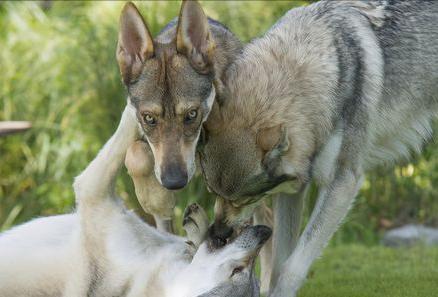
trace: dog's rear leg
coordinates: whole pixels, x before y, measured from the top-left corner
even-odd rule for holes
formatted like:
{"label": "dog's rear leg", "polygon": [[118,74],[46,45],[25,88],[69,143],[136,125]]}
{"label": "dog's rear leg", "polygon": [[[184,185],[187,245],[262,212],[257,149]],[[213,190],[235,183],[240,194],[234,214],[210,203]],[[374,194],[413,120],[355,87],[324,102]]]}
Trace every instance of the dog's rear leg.
{"label": "dog's rear leg", "polygon": [[72,268],[73,276],[68,279],[63,296],[70,297],[88,296],[94,277],[98,277],[98,273],[95,271],[100,264],[105,263],[105,246],[107,234],[107,219],[115,213],[120,213],[120,208],[116,200],[115,189],[115,182],[118,171],[123,162],[128,146],[134,142],[138,135],[138,125],[134,108],[128,104],[123,113],[117,130],[87,167],[75,180],[74,184],[80,227],[80,231],[72,248],[77,253]]}
{"label": "dog's rear leg", "polygon": [[162,187],[156,179],[154,172],[154,158],[149,146],[146,142],[139,140],[130,146],[127,152],[125,160],[125,165],[134,183],[137,198],[144,211],[153,215],[156,223],[157,229],[171,233],[173,232],[172,223],[173,211],[176,201],[176,197],[174,193]]}
{"label": "dog's rear leg", "polygon": [[74,186],[75,194],[78,205],[78,209],[82,219],[83,215],[82,211],[90,210],[94,211],[95,206],[104,202],[108,199],[115,197],[115,181],[118,171],[124,160],[127,149],[135,140],[138,136],[138,124],[133,107],[128,104],[123,112],[121,120],[117,129],[113,136],[108,140],[98,154],[81,174],[75,178]]}
{"label": "dog's rear leg", "polygon": [[307,194],[309,186],[306,186],[304,189],[297,193],[293,194],[285,194],[281,193],[276,195],[273,199],[274,221],[273,236],[272,243],[273,247],[272,264],[272,272],[270,276],[270,289],[274,288],[281,271],[281,267],[295,249],[300,233],[305,198]]}

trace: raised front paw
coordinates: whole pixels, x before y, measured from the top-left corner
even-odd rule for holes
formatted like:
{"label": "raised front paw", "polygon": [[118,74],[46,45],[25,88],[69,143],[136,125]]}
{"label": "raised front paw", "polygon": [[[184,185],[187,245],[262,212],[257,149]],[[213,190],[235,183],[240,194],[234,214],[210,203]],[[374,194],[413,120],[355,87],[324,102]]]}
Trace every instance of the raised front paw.
{"label": "raised front paw", "polygon": [[208,230],[209,223],[207,215],[202,207],[195,203],[188,206],[185,210],[183,218],[183,227],[187,234],[187,239],[193,243],[197,248],[205,238]]}
{"label": "raised front paw", "polygon": [[[149,146],[146,142],[139,140],[130,146],[125,157],[125,164],[129,174],[134,182],[136,196],[140,204],[145,212],[154,215],[155,218],[160,218],[161,221],[168,221],[172,218],[174,209],[176,202],[176,197],[174,192],[168,190],[161,186],[154,173],[154,162],[153,155]],[[164,231],[169,231],[168,228],[159,228]]]}

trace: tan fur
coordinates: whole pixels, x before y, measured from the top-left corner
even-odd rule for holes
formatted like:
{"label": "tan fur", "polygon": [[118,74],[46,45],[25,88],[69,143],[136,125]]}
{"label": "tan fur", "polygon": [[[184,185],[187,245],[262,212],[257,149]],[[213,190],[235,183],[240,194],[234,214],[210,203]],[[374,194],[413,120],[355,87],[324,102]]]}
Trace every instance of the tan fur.
{"label": "tan fur", "polygon": [[272,150],[276,144],[280,141],[281,137],[281,129],[282,129],[281,125],[277,125],[277,126],[260,129],[258,133],[257,134],[257,138],[256,142],[259,147],[265,152],[268,152]]}
{"label": "tan fur", "polygon": [[[294,35],[294,32],[308,30],[308,34],[319,40],[320,46],[330,49],[322,52],[304,40],[293,40],[295,46],[283,51],[277,50],[293,42],[279,39],[273,34],[268,38],[257,39],[246,47],[242,55],[235,62],[227,73],[227,86],[232,96],[231,100],[226,100],[223,107],[218,111],[220,115],[211,115],[214,121],[206,123],[207,130],[213,134],[231,130],[232,137],[239,138],[250,133],[254,135],[265,129],[280,125],[284,126],[288,132],[289,142],[294,144],[283,158],[288,160],[295,165],[296,174],[305,182],[308,178],[309,158],[324,142],[332,128],[331,117],[333,107],[330,101],[330,91],[336,87],[336,71],[334,60],[336,56],[330,45],[332,41],[328,32],[315,21],[310,27],[308,23],[299,23],[290,29],[289,36],[300,36],[304,38],[304,34]],[[283,88],[290,85],[297,86],[296,88]],[[314,59],[315,55],[319,55],[319,59]],[[256,151],[261,148],[253,146]],[[260,72],[254,69],[265,69]],[[225,162],[231,166],[233,162]],[[263,52],[258,50],[263,47]],[[269,51],[269,55],[263,54]]]}
{"label": "tan fur", "polygon": [[[215,43],[211,34],[206,16],[201,7],[196,1],[183,1],[180,12],[180,21],[177,28],[176,46],[178,51],[188,56],[191,60],[194,67],[201,72],[209,72],[208,66],[213,62],[214,57]],[[195,15],[191,21],[190,17]]]}
{"label": "tan fur", "polygon": [[134,183],[137,198],[143,209],[148,213],[155,214],[159,214],[159,217],[163,219],[169,219],[173,216],[173,212],[176,202],[176,198],[174,193],[163,188],[154,177],[153,166],[154,159],[150,150],[145,142],[141,141],[137,141],[132,145],[128,149],[125,160],[125,165]]}
{"label": "tan fur", "polygon": [[[127,83],[133,79],[136,79],[141,73],[144,61],[150,58],[153,54],[154,50],[152,37],[141,15],[133,3],[128,2],[123,9],[120,20],[120,32],[117,47],[117,59],[123,79]],[[133,36],[125,31],[135,31],[139,33]]]}

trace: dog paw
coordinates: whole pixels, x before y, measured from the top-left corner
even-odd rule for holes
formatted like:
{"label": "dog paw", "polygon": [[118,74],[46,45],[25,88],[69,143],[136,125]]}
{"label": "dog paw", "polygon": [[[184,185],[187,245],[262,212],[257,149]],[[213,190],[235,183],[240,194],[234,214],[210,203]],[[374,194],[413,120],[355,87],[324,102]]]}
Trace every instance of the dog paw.
{"label": "dog paw", "polygon": [[185,210],[183,218],[183,227],[187,234],[187,239],[193,243],[197,248],[205,238],[208,230],[209,223],[207,215],[202,207],[195,203],[188,206]]}

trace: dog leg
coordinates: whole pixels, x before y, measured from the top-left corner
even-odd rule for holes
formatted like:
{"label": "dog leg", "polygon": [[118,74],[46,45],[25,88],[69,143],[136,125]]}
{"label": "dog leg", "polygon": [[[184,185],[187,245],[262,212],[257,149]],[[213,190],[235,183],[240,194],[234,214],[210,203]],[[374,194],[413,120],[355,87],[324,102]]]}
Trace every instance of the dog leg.
{"label": "dog leg", "polygon": [[336,179],[327,187],[321,189],[317,203],[313,211],[309,222],[299,240],[296,249],[283,265],[280,276],[274,289],[270,297],[284,297],[295,296],[297,291],[305,280],[308,271],[313,261],[319,256],[331,237],[347,214],[360,187],[362,179],[362,172],[350,169],[341,168],[337,170]]}
{"label": "dog leg", "polygon": [[187,234],[187,238],[197,249],[202,242],[203,242],[206,237],[208,231],[209,223],[208,217],[206,213],[202,207],[195,203],[190,205],[185,209],[183,221],[183,227]]}
{"label": "dog leg", "polygon": [[[262,294],[267,294],[269,289],[269,285],[272,271],[272,238],[267,242],[266,242],[261,250],[259,255],[261,267],[261,284],[260,286]],[[273,224],[273,214],[271,209],[263,202],[255,211],[254,216],[254,225],[264,225],[268,226],[272,228]]]}
{"label": "dog leg", "polygon": [[174,193],[162,187],[156,179],[154,172],[154,162],[153,155],[148,144],[144,141],[138,140],[130,146],[127,152],[125,160],[125,165],[133,181],[137,198],[144,211],[153,215],[155,220],[156,224],[158,230],[173,233],[172,222],[173,210],[176,203],[176,197]]}
{"label": "dog leg", "polygon": [[122,164],[127,148],[136,140],[138,133],[138,126],[134,108],[128,104],[124,111],[119,125],[115,133],[107,142],[95,158],[75,180],[74,185],[80,228],[77,239],[75,251],[77,259],[72,266],[72,275],[67,282],[63,296],[70,297],[88,296],[93,288],[93,282],[99,282],[99,267],[105,263],[105,245],[107,234],[106,228],[110,216],[121,212],[115,193],[115,182],[118,169]]}
{"label": "dog leg", "polygon": [[156,227],[159,231],[171,233],[174,234],[173,221],[172,219],[164,219],[161,217],[157,215],[153,215]]}
{"label": "dog leg", "polygon": [[309,186],[307,186],[301,191],[294,194],[285,194],[281,193],[276,195],[273,199],[274,207],[274,230],[272,242],[273,242],[273,251],[272,267],[273,267],[269,286],[271,289],[275,287],[280,273],[280,269],[296,247],[300,232],[303,211],[304,209],[304,201],[308,191]]}
{"label": "dog leg", "polygon": [[133,143],[138,136],[138,125],[134,108],[128,103],[124,111],[119,125],[115,133],[107,142],[95,158],[80,175],[76,178],[73,186],[75,192],[79,213],[90,210],[93,211],[96,206],[101,203],[109,197],[115,197],[115,181],[118,170],[122,164],[128,147]]}

